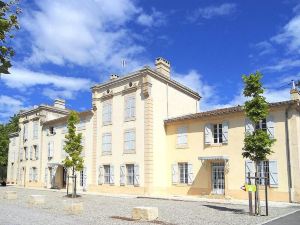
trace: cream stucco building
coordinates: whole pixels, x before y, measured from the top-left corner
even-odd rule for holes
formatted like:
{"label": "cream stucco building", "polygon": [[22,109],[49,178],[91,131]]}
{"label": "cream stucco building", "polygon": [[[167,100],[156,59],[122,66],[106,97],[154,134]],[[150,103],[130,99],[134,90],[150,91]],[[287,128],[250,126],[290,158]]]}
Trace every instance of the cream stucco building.
{"label": "cream stucco building", "polygon": [[[241,106],[198,113],[200,95],[172,79],[170,71],[170,62],[158,57],[155,62],[155,68],[145,67],[133,73],[120,77],[113,74],[107,82],[92,87],[92,109],[79,113],[81,122],[77,126],[77,132],[82,133],[84,150],[82,154],[84,158],[84,170],[78,173],[78,186],[81,191],[133,194],[142,195],[216,195],[241,199],[248,197],[239,187],[245,183],[245,173],[253,171],[253,163],[246,160],[241,156],[245,131],[250,131],[255,128],[245,117]],[[62,162],[66,154],[63,150],[68,113],[63,100],[56,100],[53,106],[43,105],[20,113],[20,123],[21,131],[10,135],[9,158],[7,176],[7,182],[28,187],[65,188],[67,181],[67,172],[64,168]],[[273,148],[274,153],[270,156],[268,161],[262,163],[261,173],[267,172],[270,177],[270,199],[276,201],[300,201],[300,147],[299,140],[300,135],[299,92],[293,89],[292,94],[293,100],[284,102],[272,103],[269,117],[260,124],[269,134],[277,140]]]}

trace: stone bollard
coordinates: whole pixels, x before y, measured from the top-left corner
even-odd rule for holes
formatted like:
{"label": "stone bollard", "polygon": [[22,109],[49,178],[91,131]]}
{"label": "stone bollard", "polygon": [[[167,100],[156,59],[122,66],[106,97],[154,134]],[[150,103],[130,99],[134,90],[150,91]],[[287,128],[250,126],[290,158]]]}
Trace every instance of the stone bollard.
{"label": "stone bollard", "polygon": [[71,214],[79,214],[83,212],[83,202],[71,200],[64,200],[64,210]]}
{"label": "stone bollard", "polygon": [[17,198],[17,192],[15,191],[6,191],[4,194],[4,198],[10,200],[18,199]]}
{"label": "stone bollard", "polygon": [[143,220],[150,221],[154,220],[158,218],[158,208],[156,207],[145,207],[141,206],[143,207],[134,207],[132,211],[132,219],[139,220]]}
{"label": "stone bollard", "polygon": [[29,198],[29,203],[35,205],[40,205],[45,203],[45,196],[43,195],[30,195]]}

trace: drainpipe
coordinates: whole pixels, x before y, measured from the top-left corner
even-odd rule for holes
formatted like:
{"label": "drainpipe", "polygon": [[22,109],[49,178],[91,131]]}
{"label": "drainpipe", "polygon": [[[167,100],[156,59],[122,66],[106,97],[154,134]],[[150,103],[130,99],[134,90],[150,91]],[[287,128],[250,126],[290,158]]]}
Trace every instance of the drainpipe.
{"label": "drainpipe", "polygon": [[292,202],[291,190],[292,186],[291,166],[290,155],[290,149],[289,134],[288,117],[288,113],[291,106],[289,105],[287,109],[286,107],[285,114],[285,124],[286,142],[286,147],[287,163],[288,181],[288,188],[289,198],[289,202]]}

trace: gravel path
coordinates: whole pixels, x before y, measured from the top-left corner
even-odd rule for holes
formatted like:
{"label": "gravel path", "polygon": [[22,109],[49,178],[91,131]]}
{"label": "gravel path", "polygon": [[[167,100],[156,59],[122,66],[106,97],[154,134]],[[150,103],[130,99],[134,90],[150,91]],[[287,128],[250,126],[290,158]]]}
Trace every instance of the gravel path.
{"label": "gravel path", "polygon": [[[247,215],[247,206],[241,205],[220,204],[200,202],[190,202],[139,198],[121,197],[113,197],[94,195],[83,195],[75,201],[82,201],[84,205],[84,212],[80,215],[70,215],[63,210],[63,201],[67,199],[62,192],[57,192],[46,190],[37,190],[9,187],[0,187],[0,210],[1,214],[0,219],[0,225],[27,225],[31,224],[40,225],[57,225],[80,224],[84,225],[91,224],[129,224],[133,225],[142,224],[158,224],[167,225],[196,224],[215,225],[220,224],[224,225],[257,224],[264,222],[297,209],[296,207],[270,208],[270,217],[255,217]],[[157,221],[150,222],[133,221],[130,219],[131,209],[136,206],[154,206],[159,208],[159,217]],[[28,204],[29,195],[40,194],[46,196],[46,204],[39,206],[33,206]],[[9,200],[3,199],[4,192],[10,190],[17,191],[18,195],[18,200]]]}

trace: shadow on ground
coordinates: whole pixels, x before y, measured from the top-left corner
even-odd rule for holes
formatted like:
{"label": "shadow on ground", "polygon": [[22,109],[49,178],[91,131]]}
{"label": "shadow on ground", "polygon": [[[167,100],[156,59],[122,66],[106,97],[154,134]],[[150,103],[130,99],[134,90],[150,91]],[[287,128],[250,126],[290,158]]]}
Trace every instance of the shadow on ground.
{"label": "shadow on ground", "polygon": [[166,222],[158,220],[148,221],[143,221],[137,220],[127,217],[116,216],[112,216],[109,218],[120,220],[126,221],[139,222],[143,222],[156,224],[165,225],[177,225],[175,224]]}
{"label": "shadow on ground", "polygon": [[223,211],[232,212],[236,214],[248,214],[248,212],[246,212],[242,209],[238,209],[230,208],[222,206],[210,205],[203,205],[203,206],[213,209],[220,211]]}

